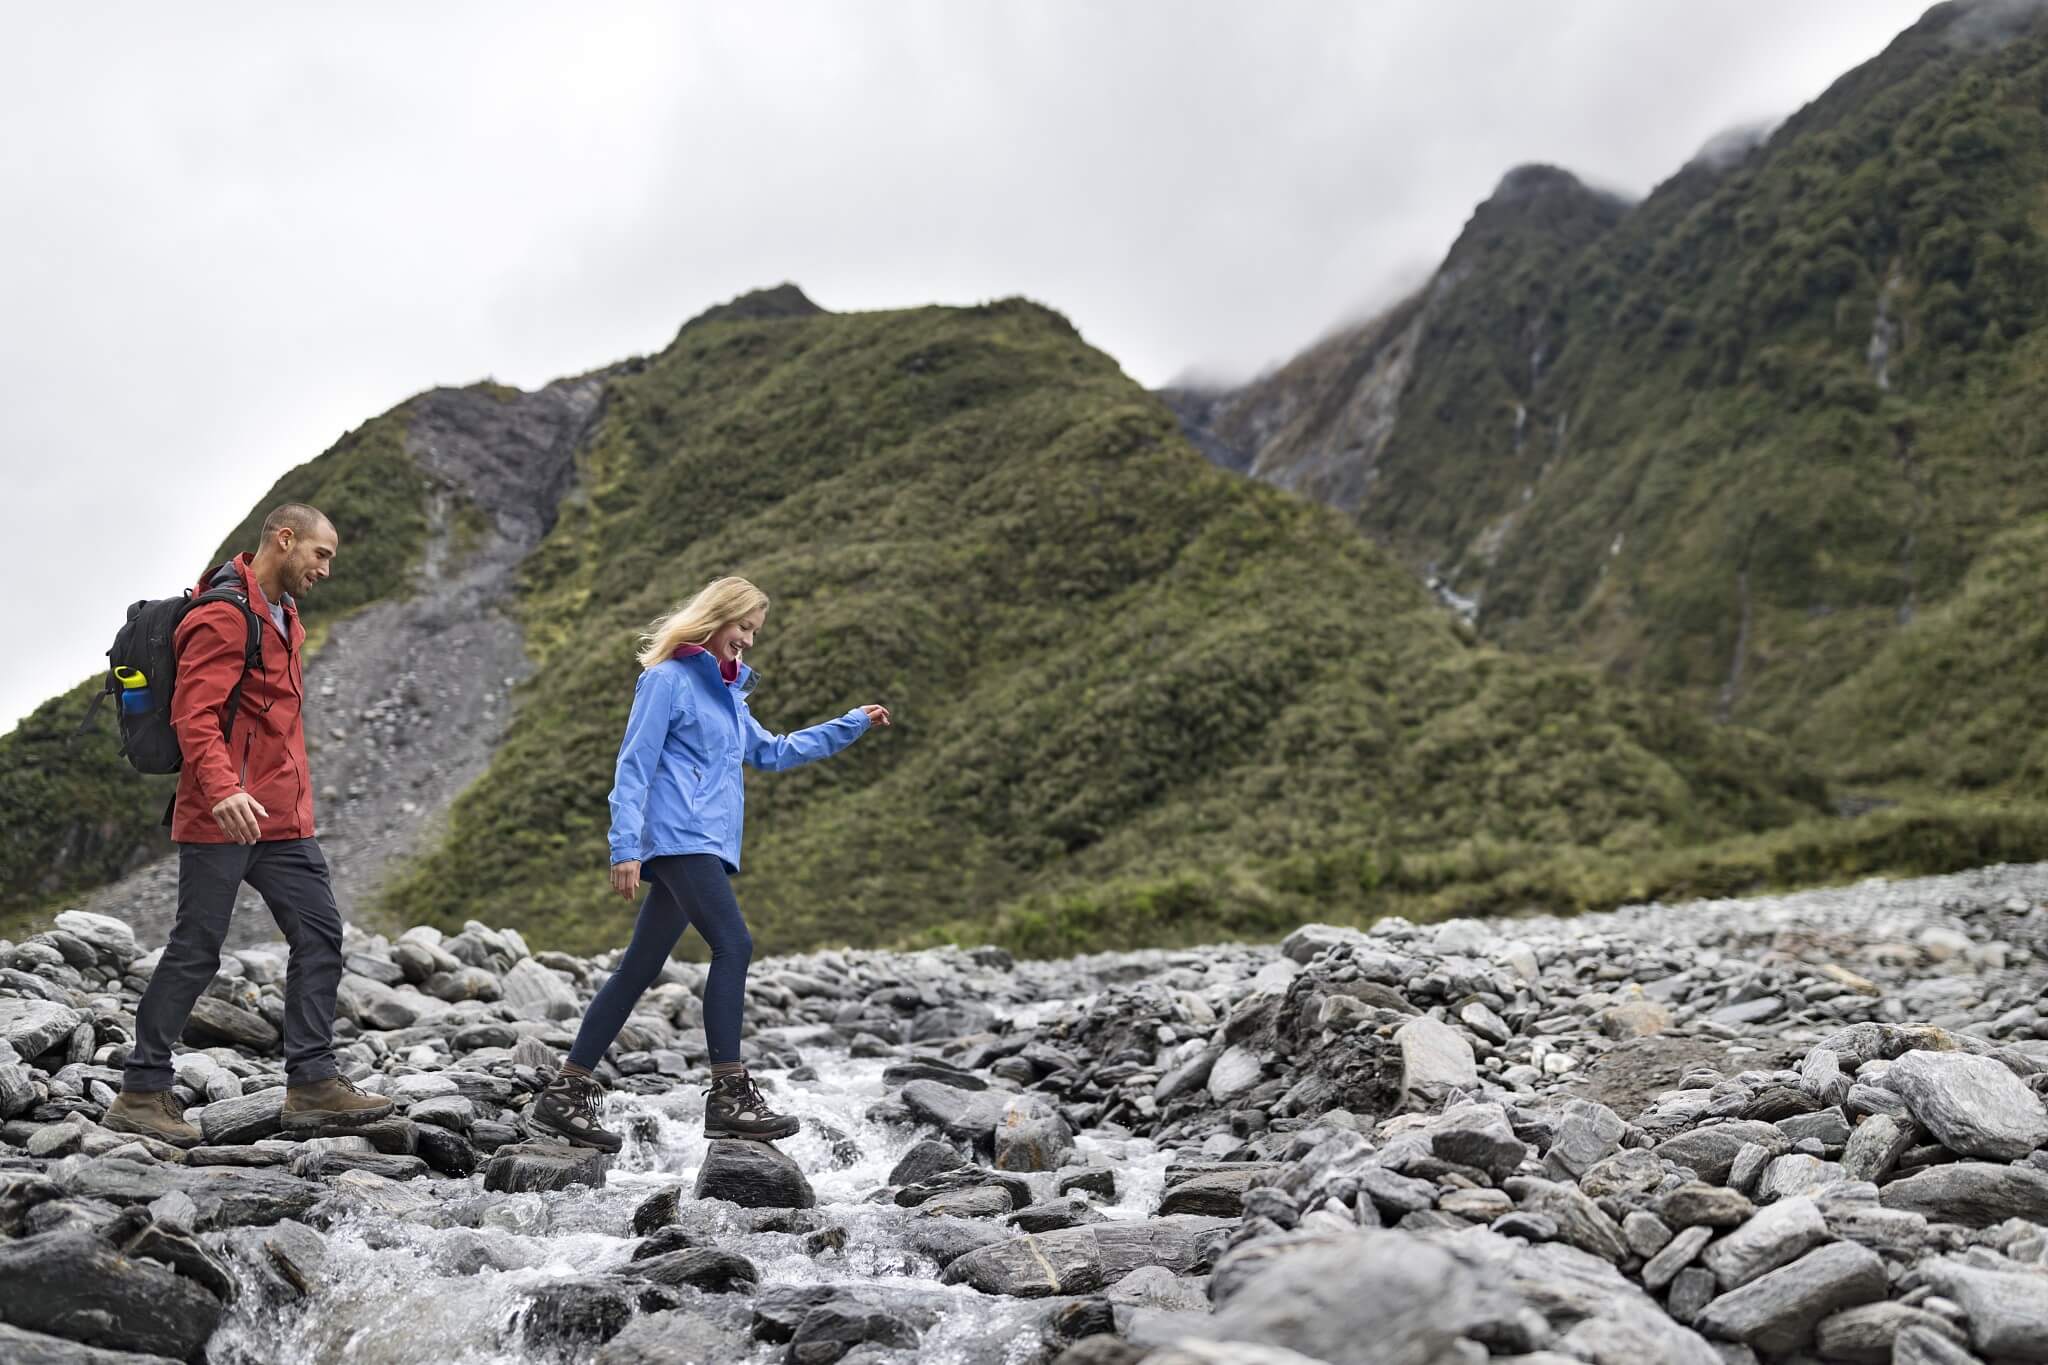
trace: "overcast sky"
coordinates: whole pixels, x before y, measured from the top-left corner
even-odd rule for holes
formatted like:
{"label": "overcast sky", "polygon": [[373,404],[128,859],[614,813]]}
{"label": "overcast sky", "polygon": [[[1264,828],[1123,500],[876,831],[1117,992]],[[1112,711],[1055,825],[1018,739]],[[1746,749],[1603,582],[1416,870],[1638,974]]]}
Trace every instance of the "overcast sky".
{"label": "overcast sky", "polygon": [[1541,159],[1639,196],[1721,129],[1790,112],[1918,17],[1921,0],[1625,0],[1189,3],[536,4],[167,5],[152,3],[10,6],[0,58],[0,282],[0,729],[95,669],[128,601],[175,592],[278,475],[417,390],[491,377],[525,387],[664,345],[686,317],[746,289],[792,279],[827,309],[855,310],[1028,295],[1061,310],[1140,382],[1253,372],[1423,277],[1506,168]]}

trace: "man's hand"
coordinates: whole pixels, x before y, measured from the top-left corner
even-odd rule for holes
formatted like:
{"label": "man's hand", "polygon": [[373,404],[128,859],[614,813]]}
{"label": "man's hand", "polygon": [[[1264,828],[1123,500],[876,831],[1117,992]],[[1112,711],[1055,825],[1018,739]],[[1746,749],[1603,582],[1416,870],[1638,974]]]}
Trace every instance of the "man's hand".
{"label": "man's hand", "polygon": [[861,708],[866,714],[871,726],[889,726],[891,722],[889,713],[885,706],[878,705],[866,705]]}
{"label": "man's hand", "polygon": [[268,817],[268,811],[246,792],[238,791],[213,806],[211,815],[236,843],[249,844],[256,842],[260,835],[259,819]]}
{"label": "man's hand", "polygon": [[638,891],[640,884],[640,863],[637,859],[612,865],[610,869],[610,883],[613,890],[622,897],[631,900]]}

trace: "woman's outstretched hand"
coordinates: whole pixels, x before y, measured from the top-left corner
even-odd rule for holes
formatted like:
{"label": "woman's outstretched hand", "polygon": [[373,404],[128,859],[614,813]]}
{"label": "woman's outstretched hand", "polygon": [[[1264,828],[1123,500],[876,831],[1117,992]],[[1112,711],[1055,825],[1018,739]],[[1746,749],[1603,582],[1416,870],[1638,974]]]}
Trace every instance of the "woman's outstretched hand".
{"label": "woman's outstretched hand", "polygon": [[886,707],[879,705],[866,705],[861,708],[866,714],[871,726],[888,726],[891,722],[889,713]]}
{"label": "woman's outstretched hand", "polygon": [[610,869],[610,883],[613,890],[622,897],[631,900],[636,894],[640,884],[640,862],[635,860],[613,864]]}

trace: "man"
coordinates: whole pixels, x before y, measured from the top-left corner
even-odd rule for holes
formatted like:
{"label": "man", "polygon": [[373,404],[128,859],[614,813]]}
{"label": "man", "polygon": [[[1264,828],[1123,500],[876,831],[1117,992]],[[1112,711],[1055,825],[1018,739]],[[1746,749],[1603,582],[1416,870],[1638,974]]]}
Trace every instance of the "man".
{"label": "man", "polygon": [[[197,590],[228,586],[244,593],[261,629],[260,666],[245,673],[249,616],[234,602],[211,602],[187,611],[176,632],[177,674],[170,720],[183,756],[171,830],[179,855],[178,911],[171,936],[137,1010],[136,1039],[124,1069],[122,1090],[102,1122],[110,1129],[188,1146],[201,1140],[172,1097],[172,1047],[215,972],[241,882],[258,890],[289,944],[283,1035],[287,1085],[283,1108],[284,1129],[302,1133],[366,1123],[391,1113],[391,1101],[362,1093],[340,1073],[333,1049],[334,1005],[343,968],[342,925],[323,856],[314,838],[313,801],[302,723],[302,629],[294,598],[328,576],[339,542],[325,515],[300,503],[272,510],[263,524],[260,547],[216,569]],[[233,716],[227,715],[229,698],[239,681],[242,689]]]}

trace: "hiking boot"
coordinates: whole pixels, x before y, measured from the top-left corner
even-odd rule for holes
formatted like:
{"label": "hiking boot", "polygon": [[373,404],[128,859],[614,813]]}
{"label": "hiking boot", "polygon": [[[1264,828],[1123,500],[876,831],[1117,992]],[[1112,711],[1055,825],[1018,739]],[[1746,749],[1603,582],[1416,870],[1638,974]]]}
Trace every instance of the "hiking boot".
{"label": "hiking boot", "polygon": [[394,1104],[390,1099],[365,1093],[346,1077],[337,1076],[325,1080],[287,1087],[282,1112],[282,1126],[287,1133],[312,1133],[329,1127],[348,1128],[360,1127],[386,1117],[393,1112]]}
{"label": "hiking boot", "polygon": [[590,1147],[609,1153],[616,1153],[623,1144],[621,1136],[606,1129],[598,1122],[603,1089],[595,1078],[564,1072],[557,1077],[537,1098],[528,1115],[529,1130],[553,1135],[573,1144]]}
{"label": "hiking boot", "polygon": [[197,1146],[202,1140],[201,1130],[185,1121],[180,1106],[168,1090],[141,1092],[122,1090],[101,1121],[101,1126],[115,1132],[152,1138],[179,1147]]}
{"label": "hiking boot", "polygon": [[793,1136],[801,1129],[801,1121],[794,1116],[777,1114],[771,1109],[748,1073],[740,1072],[714,1079],[707,1094],[704,1133],[707,1139],[736,1138],[768,1141]]}

